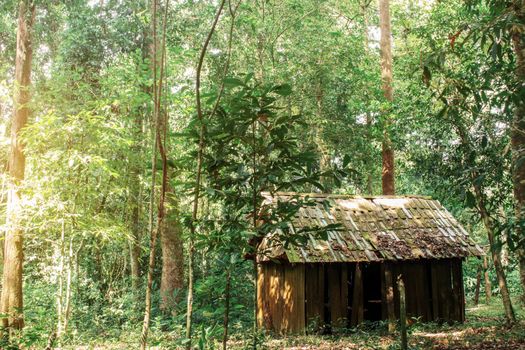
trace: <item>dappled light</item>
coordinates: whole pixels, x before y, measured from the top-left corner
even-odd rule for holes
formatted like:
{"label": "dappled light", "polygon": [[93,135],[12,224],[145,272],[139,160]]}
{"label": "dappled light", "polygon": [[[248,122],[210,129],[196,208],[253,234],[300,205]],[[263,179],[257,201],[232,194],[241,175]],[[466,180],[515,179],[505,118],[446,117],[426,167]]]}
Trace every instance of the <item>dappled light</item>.
{"label": "dappled light", "polygon": [[84,0],[66,1],[2,0],[0,7],[0,335],[0,350],[133,349],[235,350],[248,349],[525,349],[525,58],[525,4],[523,0],[322,0]]}

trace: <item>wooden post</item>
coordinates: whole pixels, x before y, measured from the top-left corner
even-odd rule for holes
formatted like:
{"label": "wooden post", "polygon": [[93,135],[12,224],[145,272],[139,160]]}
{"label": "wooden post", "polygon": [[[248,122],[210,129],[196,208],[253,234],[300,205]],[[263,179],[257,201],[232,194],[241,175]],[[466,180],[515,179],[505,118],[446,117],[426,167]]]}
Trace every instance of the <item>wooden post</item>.
{"label": "wooden post", "polygon": [[398,287],[400,299],[400,322],[401,344],[401,350],[407,350],[407,339],[406,316],[406,307],[405,292],[405,288],[401,275],[398,278]]}

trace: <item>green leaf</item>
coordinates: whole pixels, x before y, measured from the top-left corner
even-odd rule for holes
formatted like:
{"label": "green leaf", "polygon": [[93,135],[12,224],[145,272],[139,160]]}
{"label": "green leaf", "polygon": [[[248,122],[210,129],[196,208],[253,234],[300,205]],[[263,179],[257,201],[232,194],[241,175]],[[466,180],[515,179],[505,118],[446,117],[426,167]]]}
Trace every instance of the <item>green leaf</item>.
{"label": "green leaf", "polygon": [[288,84],[284,84],[280,85],[273,87],[271,91],[275,92],[276,93],[281,96],[288,96],[292,93],[292,89],[290,85]]}
{"label": "green leaf", "polygon": [[239,86],[243,86],[245,85],[244,82],[239,79],[231,77],[230,77],[223,79],[224,86],[227,88],[234,88]]}

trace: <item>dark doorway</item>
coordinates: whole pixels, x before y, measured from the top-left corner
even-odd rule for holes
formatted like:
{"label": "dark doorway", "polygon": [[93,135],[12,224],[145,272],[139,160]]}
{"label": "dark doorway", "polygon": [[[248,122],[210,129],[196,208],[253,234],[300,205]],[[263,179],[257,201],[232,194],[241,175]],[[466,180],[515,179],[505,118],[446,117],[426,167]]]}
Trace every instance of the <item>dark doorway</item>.
{"label": "dark doorway", "polygon": [[363,279],[364,313],[364,319],[370,321],[378,321],[382,319],[382,314],[381,275],[380,263],[371,263],[369,264],[363,264]]}

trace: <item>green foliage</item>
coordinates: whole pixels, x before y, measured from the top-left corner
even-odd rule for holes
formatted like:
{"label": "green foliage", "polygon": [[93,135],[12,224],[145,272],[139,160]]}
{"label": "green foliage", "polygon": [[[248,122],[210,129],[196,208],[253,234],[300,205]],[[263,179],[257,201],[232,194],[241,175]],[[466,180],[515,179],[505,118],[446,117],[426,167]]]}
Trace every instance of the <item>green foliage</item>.
{"label": "green foliage", "polygon": [[[510,32],[523,24],[509,12],[509,1],[494,0],[422,2],[398,1],[391,3],[394,50],[394,103],[386,104],[381,92],[377,7],[373,1],[287,1],[240,2],[230,39],[231,12],[225,11],[212,38],[203,71],[205,145],[202,194],[196,242],[195,331],[197,349],[215,349],[222,332],[227,275],[231,274],[230,331],[234,343],[245,347],[253,319],[253,265],[243,257],[253,255],[253,244],[267,233],[277,231],[283,244],[305,245],[305,232],[291,233],[286,222],[303,203],[279,203],[275,208],[263,208],[261,191],[331,191],[336,193],[379,194],[381,180],[381,148],[387,108],[392,122],[388,131],[395,147],[397,192],[430,195],[442,202],[463,223],[479,243],[486,246],[486,233],[480,220],[473,186],[480,186],[497,232],[497,247],[510,253],[506,270],[510,291],[514,296],[521,291],[514,248],[519,244],[515,221],[511,178],[510,127],[514,105],[523,99],[523,87],[514,74],[516,66]],[[153,90],[151,18],[149,2],[37,1],[30,125],[23,132],[27,162],[24,186],[25,272],[25,330],[7,346],[44,347],[57,324],[57,296],[71,271],[71,309],[69,325],[61,341],[64,347],[113,341],[125,348],[136,348],[142,317],[151,193],[153,219],[156,215],[160,178],[152,179],[152,162],[160,163],[152,133]],[[209,19],[216,10],[214,2],[177,1],[168,9],[166,65],[161,113],[169,127],[166,138],[171,196],[179,206],[169,218],[187,223],[191,212],[199,122],[195,115],[194,79],[197,53],[209,29]],[[17,20],[17,1],[4,1],[0,6],[0,146],[0,162],[7,168]],[[172,313],[159,310],[162,257],[156,259],[150,344],[173,348],[182,347],[185,288],[177,292],[178,302]],[[375,346],[383,338],[381,324],[377,333],[365,327],[348,331],[360,347]],[[131,288],[129,248],[131,242],[138,242],[141,281],[136,291]],[[479,260],[468,260],[464,266],[466,297],[472,299]],[[320,347],[327,337],[283,341],[276,346],[298,346],[303,340]],[[7,188],[2,185],[0,218],[4,220]],[[319,239],[326,238],[326,229],[312,228]],[[498,289],[493,269],[489,272],[495,294]],[[387,338],[385,348],[398,346],[395,339]],[[417,324],[412,333],[434,329]],[[490,306],[490,315],[501,315],[495,304]],[[270,337],[259,334],[262,346]],[[181,235],[186,246],[187,225]],[[485,315],[475,319],[482,326]]]}

